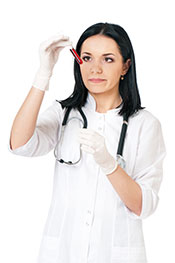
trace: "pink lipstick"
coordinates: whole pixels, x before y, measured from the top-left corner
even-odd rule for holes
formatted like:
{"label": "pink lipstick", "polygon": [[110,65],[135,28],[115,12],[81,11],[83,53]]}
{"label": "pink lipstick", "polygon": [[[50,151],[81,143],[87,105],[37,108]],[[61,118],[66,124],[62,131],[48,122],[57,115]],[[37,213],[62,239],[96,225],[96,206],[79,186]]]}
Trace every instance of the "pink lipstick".
{"label": "pink lipstick", "polygon": [[96,83],[100,83],[106,80],[104,79],[97,78],[93,78],[88,80],[91,82]]}

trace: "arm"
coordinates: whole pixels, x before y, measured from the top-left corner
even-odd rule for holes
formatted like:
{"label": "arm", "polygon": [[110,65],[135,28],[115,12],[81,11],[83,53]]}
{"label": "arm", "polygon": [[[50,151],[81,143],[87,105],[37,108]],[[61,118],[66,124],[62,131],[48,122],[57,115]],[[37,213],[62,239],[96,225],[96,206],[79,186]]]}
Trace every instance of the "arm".
{"label": "arm", "polygon": [[128,208],[137,215],[139,216],[141,212],[142,208],[142,194],[140,186],[118,165],[118,166],[115,171],[110,174],[107,175],[108,178],[111,183],[116,191],[119,195],[121,199]]}
{"label": "arm", "polygon": [[71,45],[68,37],[59,35],[50,38],[42,43],[39,48],[40,61],[40,65],[39,69],[36,74],[34,80],[33,85],[20,109],[17,114],[13,123],[11,131],[10,146],[12,150],[13,150],[27,143],[32,136],[34,132],[38,115],[40,108],[45,92],[49,87],[49,82],[52,75],[53,68],[57,61],[59,56],[60,51],[66,46]]}
{"label": "arm", "polygon": [[134,168],[131,176],[126,173],[117,163],[114,157],[109,154],[105,144],[105,138],[93,130],[87,129],[79,129],[78,139],[81,145],[81,149],[89,153],[93,154],[95,160],[102,170],[107,176],[116,191],[125,205],[126,210],[130,217],[138,219],[147,217],[153,213],[157,206],[159,198],[158,197],[158,193],[162,178],[162,164],[166,153],[160,124],[158,120],[153,118],[149,119],[145,121],[140,134],[139,143],[137,146],[137,150]]}
{"label": "arm", "polygon": [[89,153],[93,154],[95,160],[100,166],[104,172],[125,205],[132,211],[138,215],[139,215],[141,211],[142,201],[142,195],[140,187],[121,167],[117,164],[117,162],[108,152],[105,145],[105,141],[104,137],[90,129],[79,129],[78,140],[81,145],[81,149]]}
{"label": "arm", "polygon": [[33,135],[36,124],[37,119],[41,104],[43,100],[45,92],[39,89],[32,87],[27,96],[24,102],[18,112],[14,120],[11,131],[10,142],[10,146],[12,150],[13,150],[25,144],[31,137]]}
{"label": "arm", "polygon": [[166,152],[160,122],[156,119],[145,120],[144,124],[140,133],[139,143],[137,146],[137,151],[136,155],[134,168],[131,176],[127,175],[120,167],[112,173],[107,176],[120,196],[125,205],[125,208],[129,216],[133,219],[143,219],[147,217],[152,214],[155,210],[158,204],[159,199],[158,194],[162,179],[163,173],[163,162]]}

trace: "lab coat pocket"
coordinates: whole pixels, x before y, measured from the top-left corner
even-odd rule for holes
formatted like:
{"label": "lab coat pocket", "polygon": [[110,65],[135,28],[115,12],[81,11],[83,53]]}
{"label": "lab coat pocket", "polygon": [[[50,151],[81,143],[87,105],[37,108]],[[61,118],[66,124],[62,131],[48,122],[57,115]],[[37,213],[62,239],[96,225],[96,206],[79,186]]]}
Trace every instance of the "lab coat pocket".
{"label": "lab coat pocket", "polygon": [[59,237],[45,236],[43,236],[40,248],[38,259],[38,263],[58,263],[59,251],[59,241],[60,243]]}
{"label": "lab coat pocket", "polygon": [[145,251],[145,247],[125,247],[113,246],[112,249],[111,262],[109,263],[147,263],[147,260]]}

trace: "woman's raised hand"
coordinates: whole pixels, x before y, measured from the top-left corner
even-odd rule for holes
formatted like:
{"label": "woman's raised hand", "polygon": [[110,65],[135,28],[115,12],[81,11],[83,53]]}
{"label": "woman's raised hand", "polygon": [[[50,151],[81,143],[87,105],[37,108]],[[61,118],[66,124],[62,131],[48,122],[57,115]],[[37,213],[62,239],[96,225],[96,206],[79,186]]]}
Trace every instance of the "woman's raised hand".
{"label": "woman's raised hand", "polygon": [[53,69],[58,59],[60,51],[65,47],[67,46],[71,46],[72,42],[70,41],[68,36],[60,35],[56,35],[49,38],[49,39],[45,41],[40,44],[39,49],[40,66],[35,76],[32,86],[39,89],[44,91],[49,89],[49,81],[52,74]]}

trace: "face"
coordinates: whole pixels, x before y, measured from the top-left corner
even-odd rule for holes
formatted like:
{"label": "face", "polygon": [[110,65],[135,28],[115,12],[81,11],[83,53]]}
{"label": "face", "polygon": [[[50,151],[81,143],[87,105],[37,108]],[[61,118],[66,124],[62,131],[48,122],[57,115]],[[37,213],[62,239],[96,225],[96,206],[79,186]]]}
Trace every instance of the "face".
{"label": "face", "polygon": [[82,44],[80,56],[84,63],[80,65],[80,70],[84,84],[88,90],[92,93],[99,93],[106,92],[112,90],[118,91],[119,84],[121,76],[122,75],[126,74],[128,67],[128,63],[123,63],[123,59],[118,47],[117,43],[112,38],[101,35],[95,35],[86,39]]}

